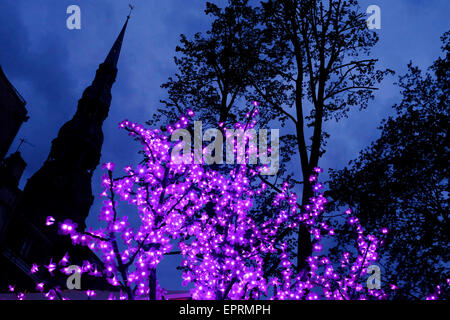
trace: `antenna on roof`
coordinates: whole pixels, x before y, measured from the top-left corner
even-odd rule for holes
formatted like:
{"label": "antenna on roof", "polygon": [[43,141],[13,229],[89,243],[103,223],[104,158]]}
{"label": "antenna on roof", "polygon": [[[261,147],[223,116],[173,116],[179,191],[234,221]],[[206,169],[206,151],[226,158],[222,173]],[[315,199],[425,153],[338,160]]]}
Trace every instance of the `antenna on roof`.
{"label": "antenna on roof", "polygon": [[31,147],[35,147],[36,146],[32,144],[25,139],[23,137],[22,139],[21,137],[20,142],[17,148],[16,152],[18,152],[22,145],[23,144],[27,144],[31,146]]}

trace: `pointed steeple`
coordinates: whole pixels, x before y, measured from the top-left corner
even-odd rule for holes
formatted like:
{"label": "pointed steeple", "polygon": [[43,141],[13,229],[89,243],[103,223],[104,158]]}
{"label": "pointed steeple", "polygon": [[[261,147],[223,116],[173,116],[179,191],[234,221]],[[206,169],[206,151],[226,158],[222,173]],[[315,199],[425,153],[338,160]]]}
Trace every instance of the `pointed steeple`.
{"label": "pointed steeple", "polygon": [[[80,100],[74,117],[63,125],[59,131],[58,135],[52,142],[52,146],[47,160],[41,168],[29,179],[24,191],[24,203],[34,204],[32,208],[27,207],[23,209],[29,216],[41,221],[47,216],[75,221],[81,228],[85,227],[85,221],[93,201],[91,182],[92,176],[100,161],[103,142],[104,138],[102,126],[108,116],[112,99],[111,91],[117,75],[118,70],[117,65],[130,16],[128,16],[120,32],[104,62],[99,65],[93,81],[84,91]],[[45,194],[53,196],[59,200],[51,201],[45,199]]]}
{"label": "pointed steeple", "polygon": [[131,15],[128,15],[125,23],[121,31],[114,44],[104,62],[104,64],[106,64],[111,66],[117,69],[117,65],[120,54],[121,49],[125,33],[128,23],[130,16]]}
{"label": "pointed steeple", "polygon": [[[104,62],[100,64],[95,77],[91,85],[87,87],[83,94],[82,99],[97,100],[98,104],[97,109],[102,105],[104,110],[102,120],[104,120],[107,116],[107,115],[111,101],[111,90],[116,78],[118,70],[117,66],[120,55],[125,34],[130,17],[129,14],[122,28],[122,29],[109,52]],[[79,110],[84,108],[80,107]],[[92,106],[88,107],[92,109]]]}

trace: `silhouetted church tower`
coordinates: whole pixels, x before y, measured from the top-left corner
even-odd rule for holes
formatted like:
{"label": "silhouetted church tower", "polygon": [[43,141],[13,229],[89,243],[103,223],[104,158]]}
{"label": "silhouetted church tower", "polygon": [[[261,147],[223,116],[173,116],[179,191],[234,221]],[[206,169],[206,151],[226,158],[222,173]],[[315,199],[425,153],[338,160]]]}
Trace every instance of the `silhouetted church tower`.
{"label": "silhouetted church tower", "polygon": [[69,219],[77,223],[82,230],[85,226],[85,222],[94,199],[92,194],[91,181],[92,175],[100,161],[103,138],[102,126],[109,113],[111,101],[111,90],[117,74],[117,65],[123,41],[129,18],[129,15],[119,35],[105,60],[98,68],[95,78],[90,86],[86,88],[78,104],[77,111],[73,118],[62,126],[56,139],[53,140],[50,153],[42,168],[30,178],[24,190],[24,204],[29,207],[26,211],[29,218],[39,223],[44,223],[47,216],[53,216],[56,220]]}
{"label": "silhouetted church tower", "polygon": [[[93,264],[101,265],[101,262],[89,248],[80,246],[72,246],[70,239],[57,233],[57,225],[46,226],[47,217],[52,216],[58,221],[69,219],[77,223],[80,231],[85,230],[85,223],[94,199],[91,186],[93,173],[100,161],[103,138],[102,126],[108,115],[111,103],[111,90],[118,72],[117,66],[127,25],[130,17],[128,16],[126,22],[104,62],[100,64],[92,84],[86,88],[80,100],[74,117],[62,126],[57,136],[52,142],[51,150],[47,159],[42,167],[28,180],[16,209],[12,213],[10,221],[5,227],[4,240],[0,242],[0,288],[9,283],[15,283],[20,286],[34,288],[35,276],[29,273],[32,263],[48,264],[51,257],[54,261],[58,261],[68,251],[71,264],[82,265],[84,260],[88,260]],[[63,287],[65,279],[51,281],[63,281]]]}

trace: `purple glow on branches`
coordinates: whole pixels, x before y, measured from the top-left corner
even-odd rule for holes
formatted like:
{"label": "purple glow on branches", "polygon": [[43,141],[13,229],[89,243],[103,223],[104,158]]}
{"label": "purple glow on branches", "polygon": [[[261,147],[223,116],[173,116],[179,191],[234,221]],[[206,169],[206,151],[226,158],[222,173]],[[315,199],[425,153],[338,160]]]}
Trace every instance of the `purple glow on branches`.
{"label": "purple glow on branches", "polygon": [[[59,223],[59,233],[70,237],[74,245],[87,246],[98,254],[106,269],[100,270],[88,261],[83,262],[81,272],[103,278],[120,291],[119,297],[111,295],[109,299],[157,299],[164,296],[165,290],[160,287],[156,277],[156,270],[163,257],[173,252],[172,244],[176,242],[183,258],[181,266],[183,285],[194,284],[191,293],[193,299],[256,299],[266,297],[270,299],[304,299],[308,300],[329,299],[339,300],[360,299],[386,299],[388,294],[383,290],[370,290],[363,283],[367,268],[378,260],[377,250],[381,242],[376,236],[365,233],[357,217],[352,215],[352,209],[344,211],[357,237],[356,256],[344,251],[341,261],[334,263],[325,255],[322,242],[323,236],[334,236],[334,230],[321,218],[328,200],[320,193],[324,186],[317,179],[323,169],[315,168],[309,180],[313,185],[314,196],[304,209],[297,204],[297,195],[291,191],[289,183],[283,183],[282,190],[273,198],[274,217],[257,223],[249,214],[256,198],[268,189],[263,182],[257,190],[250,184],[265,167],[255,168],[245,164],[232,167],[226,175],[201,164],[188,164],[171,158],[171,150],[178,144],[169,140],[174,129],[187,128],[194,113],[189,109],[177,122],[167,127],[167,132],[148,129],[139,124],[124,120],[119,126],[142,144],[146,161],[136,167],[126,166],[121,177],[113,178],[115,166],[111,161],[102,166],[106,172],[101,180],[103,204],[98,217],[103,224],[102,228],[95,230],[77,231],[77,225],[68,220]],[[309,270],[297,273],[288,253],[287,246],[280,234],[285,227],[296,229],[300,223],[306,225],[313,239],[313,255],[308,258]],[[267,278],[265,274],[265,259],[266,254],[276,254],[280,260],[280,277]],[[68,267],[70,258],[67,254],[56,265],[53,260],[45,267],[52,276],[57,269],[64,274],[72,274]],[[36,287],[48,300],[63,299],[58,288],[46,287],[45,283],[39,282]],[[121,202],[134,208],[139,225],[130,225],[127,216],[118,211]],[[247,123],[237,123],[234,127],[248,129],[255,127],[258,102],[252,103],[255,108],[247,117]],[[86,295],[90,299],[97,294],[94,290],[86,290]],[[249,148],[245,153],[246,161],[256,150]],[[56,219],[48,216],[46,226],[54,224]],[[426,299],[437,299],[440,289]],[[30,272],[35,274],[40,269],[34,264]],[[384,227],[380,233],[386,235],[389,231]],[[396,290],[397,286],[390,284],[390,290]],[[10,291],[14,293],[14,287],[10,285]]]}

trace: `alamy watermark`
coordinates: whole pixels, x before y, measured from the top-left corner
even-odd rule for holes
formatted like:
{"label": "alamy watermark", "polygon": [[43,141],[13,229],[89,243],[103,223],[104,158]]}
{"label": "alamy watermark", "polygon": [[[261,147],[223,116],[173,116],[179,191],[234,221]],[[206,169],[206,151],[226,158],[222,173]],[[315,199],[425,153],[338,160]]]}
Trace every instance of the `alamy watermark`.
{"label": "alamy watermark", "polygon": [[[68,16],[66,21],[66,25],[69,30],[81,30],[81,8],[77,5],[71,5],[67,7],[66,13],[70,16]],[[367,8],[366,13],[371,15],[366,19],[368,29],[372,30],[377,28],[377,30],[381,29],[381,8],[377,5],[371,5]],[[131,4],[130,6],[131,10],[134,8]]]}
{"label": "alamy watermark", "polygon": [[80,267],[76,265],[72,265],[67,267],[67,272],[71,272],[71,275],[67,278],[66,285],[69,290],[81,290],[81,271],[82,271],[81,267]]}
{"label": "alamy watermark", "polygon": [[369,30],[377,29],[377,30],[381,29],[381,9],[379,6],[375,5],[371,5],[367,8],[366,13],[370,15],[367,20],[367,26]]}
{"label": "alamy watermark", "polygon": [[[81,290],[81,282],[82,268],[76,265],[72,265],[67,267],[67,271],[72,274],[67,278],[66,285],[69,290]],[[371,274],[367,279],[366,283],[369,290],[377,289],[377,290],[381,289],[381,268],[377,265],[371,265],[367,267],[367,274]]]}
{"label": "alamy watermark", "polygon": [[367,273],[371,274],[368,278],[366,284],[367,284],[367,288],[371,290],[376,289],[378,290],[381,289],[381,270],[379,266],[375,265],[369,265],[367,269]]}
{"label": "alamy watermark", "polygon": [[[191,132],[185,129],[178,129],[173,132],[171,137],[171,141],[180,141],[173,149],[171,155],[172,159],[175,164],[183,163],[184,164],[204,164],[208,165],[224,163],[224,150],[226,155],[226,164],[252,164],[256,166],[258,157],[260,164],[264,165],[261,171],[261,175],[276,175],[279,169],[279,129],[270,129],[270,147],[268,144],[268,130],[264,129],[257,130],[253,129],[225,129],[221,130],[213,128],[208,129],[203,133],[202,121],[195,121],[194,126],[193,153],[192,150],[192,139]],[[205,147],[203,147],[203,142],[212,142]],[[225,149],[224,146],[224,136],[223,131],[225,134]]]}
{"label": "alamy watermark", "polygon": [[81,10],[79,6],[77,5],[71,5],[67,7],[66,13],[70,15],[67,19],[66,21],[66,25],[69,30],[72,30],[77,29],[77,30],[81,29]]}

